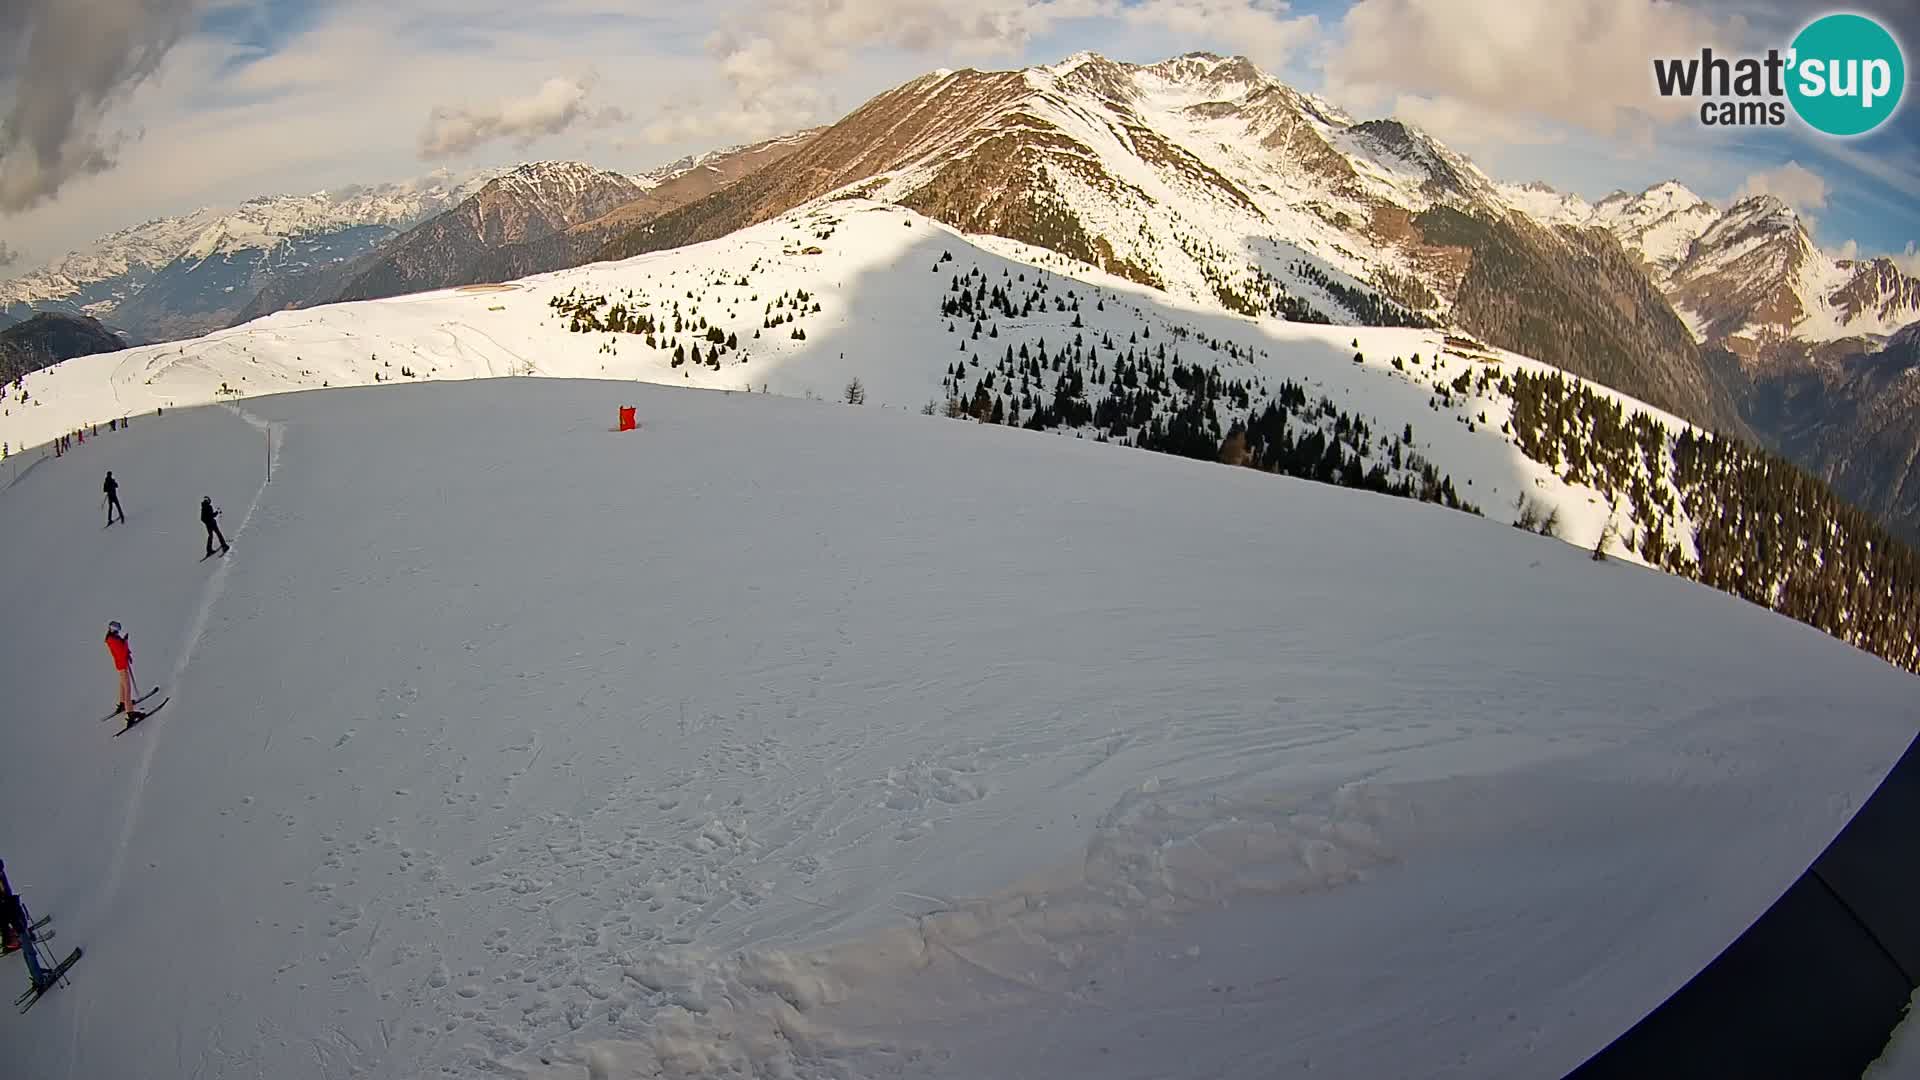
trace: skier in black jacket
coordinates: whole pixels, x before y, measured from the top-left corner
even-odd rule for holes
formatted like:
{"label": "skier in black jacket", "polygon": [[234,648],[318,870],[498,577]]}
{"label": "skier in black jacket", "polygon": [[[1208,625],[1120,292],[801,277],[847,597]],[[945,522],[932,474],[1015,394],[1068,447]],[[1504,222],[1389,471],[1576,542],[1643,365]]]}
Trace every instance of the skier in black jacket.
{"label": "skier in black jacket", "polygon": [[215,538],[219,541],[221,554],[227,554],[229,546],[216,520],[221,512],[212,506],[210,497],[204,497],[200,509],[200,519],[207,530],[206,558],[214,553]]}
{"label": "skier in black jacket", "polygon": [[107,511],[107,526],[113,525],[115,512],[119,512],[119,521],[125,522],[124,511],[118,499],[117,492],[119,486],[109,469],[103,484],[103,489]]}
{"label": "skier in black jacket", "polygon": [[18,896],[14,894],[5,874],[4,863],[0,863],[0,921],[4,921],[7,931],[6,937],[12,947],[23,952],[32,982],[36,989],[43,988],[49,980],[44,970],[28,915]]}

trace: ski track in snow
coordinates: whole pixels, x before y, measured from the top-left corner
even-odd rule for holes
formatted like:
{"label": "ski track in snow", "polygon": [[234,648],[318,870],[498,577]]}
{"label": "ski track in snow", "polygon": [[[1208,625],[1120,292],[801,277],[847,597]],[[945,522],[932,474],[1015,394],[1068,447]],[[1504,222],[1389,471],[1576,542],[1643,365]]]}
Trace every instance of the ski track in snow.
{"label": "ski track in snow", "polygon": [[[109,906],[117,896],[124,863],[140,813],[141,804],[160,737],[157,731],[148,728],[129,793],[121,832],[99,902],[103,908]],[[176,659],[167,681],[168,693],[161,696],[169,701],[180,694],[187,671],[196,649],[205,633],[209,616],[224,590],[232,562],[232,555],[224,556],[203,587],[198,605],[176,651]],[[278,461],[283,426],[266,421],[236,406],[226,406],[228,410],[268,436]],[[264,477],[250,500],[239,526],[228,539],[229,545],[243,535],[270,482]]]}

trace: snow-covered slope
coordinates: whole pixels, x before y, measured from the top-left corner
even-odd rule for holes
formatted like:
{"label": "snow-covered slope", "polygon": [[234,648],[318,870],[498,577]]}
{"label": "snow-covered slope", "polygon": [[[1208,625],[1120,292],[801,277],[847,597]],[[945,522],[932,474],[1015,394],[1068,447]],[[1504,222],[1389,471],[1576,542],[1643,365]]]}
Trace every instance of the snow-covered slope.
{"label": "snow-covered slope", "polygon": [[[828,201],[708,244],[490,286],[281,313],[205,338],[72,361],[27,377],[0,414],[0,440],[29,447],[76,426],[124,414],[312,387],[518,374],[624,378],[835,399],[857,377],[873,404],[916,409],[976,400],[982,392],[1030,417],[1038,406],[1060,407],[1059,385],[1069,366],[1082,372],[1089,417],[1100,416],[1128,364],[1185,365],[1246,389],[1214,403],[1215,438],[1297,388],[1293,437],[1316,430],[1356,451],[1363,471],[1378,465],[1393,482],[1415,478],[1427,462],[1461,499],[1502,521],[1515,518],[1522,498],[1559,513],[1564,538],[1590,548],[1609,522],[1608,495],[1522,453],[1510,428],[1514,404],[1501,382],[1521,374],[1553,374],[1548,366],[1435,330],[1340,327],[1230,316],[1202,302],[1175,304],[1162,293],[1009,240],[966,237],[899,207],[846,199]],[[1142,440],[1147,425],[1139,418],[1116,429],[1090,418],[1057,425],[1076,435]],[[1189,396],[1170,391],[1141,406],[1165,429]],[[1660,531],[1683,550],[1692,550],[1687,514],[1661,512]],[[1618,401],[1680,433],[1684,422],[1625,398]],[[991,309],[996,291],[1009,299],[1006,312]],[[1622,541],[1615,553],[1641,558]]]}
{"label": "snow-covered slope", "polygon": [[[86,958],[29,1016],[0,1015],[0,1049],[20,1076],[383,1077],[777,1076],[1560,1075],[1630,1024],[1719,952],[1819,852],[1914,735],[1910,678],[1761,609],[1454,512],[1158,455],[878,408],[609,382],[522,379],[323,392],[147,417],[23,475],[0,499],[7,610],[33,613],[0,651],[9,704],[0,791],[12,881]],[[172,695],[164,712],[117,739],[100,627],[111,617],[130,627],[138,675]],[[204,493],[223,506],[232,555],[204,564],[193,508]],[[98,474],[120,477],[128,524],[96,527]],[[614,407],[631,403],[645,427],[614,434]]]}

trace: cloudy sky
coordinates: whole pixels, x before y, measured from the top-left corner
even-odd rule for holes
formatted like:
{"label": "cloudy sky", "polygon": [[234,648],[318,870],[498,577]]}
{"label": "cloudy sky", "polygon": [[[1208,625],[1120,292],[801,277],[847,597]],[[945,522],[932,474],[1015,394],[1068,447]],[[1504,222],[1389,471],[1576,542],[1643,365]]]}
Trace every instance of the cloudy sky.
{"label": "cloudy sky", "polygon": [[[872,95],[935,67],[1007,67],[1054,61],[1084,48],[1143,62],[1194,49],[1244,54],[1289,83],[1322,93],[1360,116],[1398,114],[1434,132],[1503,180],[1539,179],[1593,198],[1675,177],[1714,200],[1770,190],[1798,207],[1828,249],[1894,255],[1920,273],[1920,109],[1905,106],[1892,123],[1861,139],[1833,140],[1792,125],[1724,133],[1701,127],[1693,106],[1664,102],[1652,91],[1651,58],[1781,46],[1825,6],[1776,0],[1567,0],[1541,5],[1466,0],[1035,0],[707,0],[699,4],[609,0],[8,0],[0,8],[0,266],[19,273],[114,229],[157,216],[268,193],[385,182],[538,158],[575,159],[636,171],[686,154],[835,119]],[[1920,17],[1910,0],[1854,0],[1846,9],[1879,16],[1905,43],[1920,42]]]}

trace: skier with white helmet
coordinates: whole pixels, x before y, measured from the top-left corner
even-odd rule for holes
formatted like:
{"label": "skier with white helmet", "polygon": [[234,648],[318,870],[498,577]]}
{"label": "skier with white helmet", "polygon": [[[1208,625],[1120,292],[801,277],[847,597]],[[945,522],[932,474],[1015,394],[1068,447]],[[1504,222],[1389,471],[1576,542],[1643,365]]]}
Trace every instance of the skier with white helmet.
{"label": "skier with white helmet", "polygon": [[105,642],[114,663],[118,679],[120,706],[114,715],[126,714],[130,723],[143,719],[144,715],[134,709],[134,699],[132,681],[132,659],[129,639],[118,620],[108,624]]}

